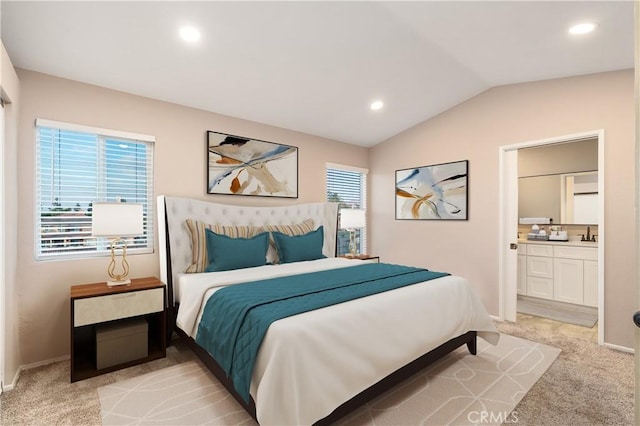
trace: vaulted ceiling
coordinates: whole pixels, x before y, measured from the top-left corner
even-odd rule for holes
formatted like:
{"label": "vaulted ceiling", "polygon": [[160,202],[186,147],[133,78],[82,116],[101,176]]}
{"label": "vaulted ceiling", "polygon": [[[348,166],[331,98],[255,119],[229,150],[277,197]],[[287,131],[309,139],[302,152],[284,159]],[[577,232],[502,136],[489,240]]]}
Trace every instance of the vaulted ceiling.
{"label": "vaulted ceiling", "polygon": [[[595,1],[343,2],[171,2],[0,1],[1,38],[15,66],[122,91],[364,146],[374,145],[492,87],[507,84],[633,68],[633,1]],[[571,25],[585,21],[596,23],[596,31],[580,36],[567,33]],[[180,38],[179,30],[188,24],[200,30],[200,40],[190,44]],[[385,105],[375,112],[368,106],[377,99]]]}

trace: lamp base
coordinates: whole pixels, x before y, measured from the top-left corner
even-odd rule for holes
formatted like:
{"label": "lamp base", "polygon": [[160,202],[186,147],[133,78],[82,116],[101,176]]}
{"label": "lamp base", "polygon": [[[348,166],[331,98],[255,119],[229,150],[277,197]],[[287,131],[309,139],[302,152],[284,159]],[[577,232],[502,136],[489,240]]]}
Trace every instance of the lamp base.
{"label": "lamp base", "polygon": [[110,287],[115,286],[125,285],[129,285],[131,282],[131,280],[129,279],[123,279],[125,280],[113,281],[111,280],[107,281],[107,285]]}
{"label": "lamp base", "polygon": [[357,252],[356,237],[355,239],[356,230],[351,228],[350,232],[349,253],[349,257],[356,257],[358,253]]}

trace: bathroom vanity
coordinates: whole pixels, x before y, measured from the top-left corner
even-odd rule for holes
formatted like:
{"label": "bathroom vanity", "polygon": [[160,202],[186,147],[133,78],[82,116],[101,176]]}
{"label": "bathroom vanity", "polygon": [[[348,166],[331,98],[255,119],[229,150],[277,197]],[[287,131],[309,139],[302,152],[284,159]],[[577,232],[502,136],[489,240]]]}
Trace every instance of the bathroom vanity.
{"label": "bathroom vanity", "polygon": [[538,298],[594,307],[598,306],[598,252],[597,243],[593,242],[570,241],[566,242],[542,241],[519,240],[518,247],[518,294]]}

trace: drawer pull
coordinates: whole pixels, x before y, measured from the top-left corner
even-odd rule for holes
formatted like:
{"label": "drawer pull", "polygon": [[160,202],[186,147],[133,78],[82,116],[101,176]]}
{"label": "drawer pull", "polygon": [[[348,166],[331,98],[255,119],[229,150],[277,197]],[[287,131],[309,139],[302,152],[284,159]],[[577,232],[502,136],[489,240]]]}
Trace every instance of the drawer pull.
{"label": "drawer pull", "polygon": [[136,293],[134,292],[130,292],[132,293],[126,293],[114,295],[114,298],[118,298],[135,297],[136,295]]}

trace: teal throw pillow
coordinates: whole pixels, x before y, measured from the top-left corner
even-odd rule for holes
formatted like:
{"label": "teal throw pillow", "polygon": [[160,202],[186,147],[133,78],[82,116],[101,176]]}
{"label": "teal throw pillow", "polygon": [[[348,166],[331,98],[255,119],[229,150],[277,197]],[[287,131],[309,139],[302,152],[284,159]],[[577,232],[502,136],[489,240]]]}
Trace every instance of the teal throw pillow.
{"label": "teal throw pillow", "polygon": [[272,232],[281,263],[288,263],[302,261],[314,260],[327,257],[322,254],[323,242],[323,228],[321,225],[318,229],[303,235],[290,236],[279,232]]}
{"label": "teal throw pillow", "polygon": [[266,254],[269,243],[269,235],[267,231],[250,238],[233,238],[225,235],[217,234],[206,228],[206,240],[207,252],[209,263],[206,268],[206,272],[211,272],[231,270],[266,265]]}

